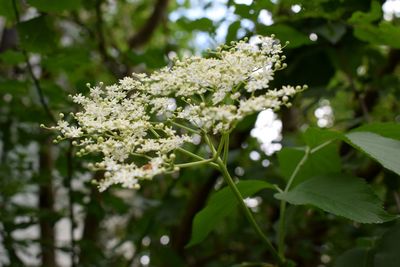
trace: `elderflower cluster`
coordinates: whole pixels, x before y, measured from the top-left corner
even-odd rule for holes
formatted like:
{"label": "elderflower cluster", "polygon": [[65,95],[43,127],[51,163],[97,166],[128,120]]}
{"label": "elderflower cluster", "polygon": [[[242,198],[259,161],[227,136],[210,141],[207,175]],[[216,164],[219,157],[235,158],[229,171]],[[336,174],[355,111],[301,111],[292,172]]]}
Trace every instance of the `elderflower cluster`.
{"label": "elderflower cluster", "polygon": [[120,184],[124,187],[139,188],[139,180],[150,179],[156,175],[176,171],[175,162],[175,151],[185,143],[193,142],[193,134],[199,133],[213,135],[218,135],[231,132],[237,123],[248,115],[269,108],[277,110],[284,105],[289,106],[291,97],[306,88],[302,87],[284,86],[280,88],[269,88],[275,72],[285,67],[281,44],[273,36],[267,37],[258,36],[254,42],[241,41],[218,47],[211,57],[203,58],[195,56],[175,61],[173,67],[166,67],[149,75],[143,74],[134,74],[130,77],[125,77],[116,84],[108,86],[89,86],[90,92],[87,97],[79,94],[72,97],[74,102],[82,106],[82,111],[72,114],[75,121],[74,125],[62,118],[54,128],[61,133],[58,140],[66,138],[73,139],[73,145],[80,147],[78,155],[94,153],[101,155],[101,160],[90,166],[93,170],[105,170],[105,179],[98,184],[101,191],[113,184]]}

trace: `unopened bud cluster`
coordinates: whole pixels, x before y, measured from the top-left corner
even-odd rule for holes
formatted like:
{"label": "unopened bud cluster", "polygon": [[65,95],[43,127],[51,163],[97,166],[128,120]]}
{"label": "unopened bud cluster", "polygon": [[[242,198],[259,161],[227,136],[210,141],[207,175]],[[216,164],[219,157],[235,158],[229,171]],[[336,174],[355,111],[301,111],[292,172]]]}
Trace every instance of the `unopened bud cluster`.
{"label": "unopened bud cluster", "polygon": [[73,145],[79,147],[78,156],[90,153],[101,154],[102,160],[90,166],[93,170],[105,170],[105,179],[98,184],[101,191],[113,184],[120,184],[124,187],[139,188],[139,180],[149,179],[158,174],[176,171],[174,151],[185,143],[193,140],[193,134],[202,134],[217,135],[231,132],[239,121],[248,115],[270,108],[277,110],[282,106],[289,106],[291,97],[306,88],[302,87],[284,86],[280,88],[270,88],[270,82],[274,77],[274,72],[285,67],[281,44],[273,36],[267,37],[258,36],[255,42],[241,41],[233,43],[229,46],[219,46],[209,59],[195,56],[175,61],[173,66],[164,68],[150,75],[137,74],[121,79],[118,84],[107,86],[89,86],[90,92],[87,97],[79,94],[72,97],[74,102],[82,106],[82,111],[71,115],[75,120],[74,126],[64,119],[62,115],[57,125],[51,128],[58,130],[62,135],[55,140],[73,139]]}

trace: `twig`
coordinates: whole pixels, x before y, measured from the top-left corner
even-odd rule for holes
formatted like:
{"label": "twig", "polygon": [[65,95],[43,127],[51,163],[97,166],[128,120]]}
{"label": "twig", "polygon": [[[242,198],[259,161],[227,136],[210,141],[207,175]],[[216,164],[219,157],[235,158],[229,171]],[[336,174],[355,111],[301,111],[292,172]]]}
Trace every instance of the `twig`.
{"label": "twig", "polygon": [[95,7],[96,21],[95,25],[98,39],[98,49],[101,56],[105,64],[109,70],[112,74],[119,78],[124,76],[126,72],[121,69],[122,66],[126,70],[126,68],[118,63],[118,62],[111,57],[109,55],[107,51],[105,38],[104,35],[104,22],[102,14],[101,7],[103,1],[101,0],[97,0],[96,3]]}
{"label": "twig", "polygon": [[[30,77],[32,78],[35,88],[39,97],[40,102],[45,112],[50,120],[54,123],[57,121],[53,115],[45,99],[41,85],[39,80],[35,75],[33,71],[33,68],[29,60],[29,56],[27,51],[21,47],[21,51],[24,57]],[[20,24],[20,17],[17,6],[15,0],[12,0],[13,7],[15,16],[18,24],[19,22]]]}
{"label": "twig", "polygon": [[69,218],[71,222],[70,232],[71,240],[71,267],[75,267],[76,265],[76,257],[77,259],[76,246],[74,236],[74,232],[76,225],[74,213],[73,208],[73,190],[72,186],[73,166],[73,148],[72,143],[70,140],[68,149],[66,154],[67,171],[66,183],[67,183],[69,203],[68,207],[69,211]]}
{"label": "twig", "polygon": [[130,48],[135,48],[140,46],[146,43],[150,38],[160,22],[161,22],[168,4],[168,0],[158,0],[155,5],[153,12],[148,19],[142,28],[133,36],[128,41]]}

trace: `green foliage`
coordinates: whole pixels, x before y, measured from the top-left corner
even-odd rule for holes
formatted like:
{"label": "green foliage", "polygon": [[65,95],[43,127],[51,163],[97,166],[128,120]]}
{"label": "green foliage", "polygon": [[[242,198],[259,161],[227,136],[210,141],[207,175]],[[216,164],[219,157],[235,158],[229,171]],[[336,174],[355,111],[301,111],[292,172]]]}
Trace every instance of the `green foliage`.
{"label": "green foliage", "polygon": [[[79,93],[88,94],[86,84],[111,83],[133,72],[149,72],[173,64],[171,60],[175,55],[201,54],[205,49],[246,36],[275,34],[283,43],[290,41],[284,50],[288,67],[279,72],[270,85],[271,90],[289,84],[307,84],[310,88],[293,100],[293,106],[276,112],[282,123],[282,140],[275,140],[284,147],[277,154],[265,155],[256,140],[250,136],[256,117],[247,118],[230,137],[230,151],[227,166],[244,198],[258,193],[251,213],[273,246],[278,248],[281,219],[283,213],[283,245],[278,250],[298,266],[336,266],[392,267],[399,265],[399,221],[387,222],[398,216],[400,157],[400,65],[399,60],[400,20],[396,16],[390,21],[383,19],[382,1],[350,0],[307,0],[253,1],[248,5],[229,1],[219,6],[231,9],[219,20],[213,19],[215,1],[200,1],[194,11],[186,12],[197,1],[178,1],[6,0],[0,2],[0,232],[0,266],[51,266],[51,251],[74,260],[74,266],[141,266],[141,256],[150,256],[150,266],[270,266],[266,262],[276,262],[237,208],[238,203],[228,186],[214,193],[214,187],[222,181],[214,168],[188,168],[172,175],[164,175],[145,183],[140,191],[125,190],[115,187],[100,195],[90,180],[102,180],[102,173],[90,173],[86,167],[93,159],[89,156],[77,158],[66,141],[54,147],[50,132],[39,129],[39,124],[53,125],[43,108],[46,103],[55,118],[60,111],[67,115],[77,110],[67,95]],[[76,223],[62,229],[64,236],[72,230],[79,234],[73,242],[52,242],[51,236],[60,237],[59,226],[72,220]],[[324,128],[314,113],[327,103],[332,109],[332,121]],[[210,155],[205,145],[192,145],[186,148],[202,158]],[[260,12],[271,15],[272,25],[266,26],[259,17]],[[142,43],[138,47],[129,41],[138,36]],[[24,53],[29,57],[34,76],[29,71]],[[302,9],[297,13],[293,12],[292,5],[299,5]],[[259,152],[255,160],[248,158],[251,152]],[[271,184],[280,191],[275,199]],[[314,32],[319,40],[311,41],[309,37]],[[152,17],[155,10],[161,12]]]}
{"label": "green foliage", "polygon": [[28,3],[39,10],[45,12],[60,12],[70,10],[74,10],[78,9],[81,5],[81,0],[58,1],[44,0],[28,0]]}
{"label": "green foliage", "polygon": [[345,135],[349,142],[354,146],[376,160],[380,163],[386,168],[393,171],[399,175],[400,175],[400,159],[398,156],[400,149],[400,141],[395,140],[390,138],[383,137],[379,135],[373,133],[365,132],[353,132]]}
{"label": "green foliage", "polygon": [[393,267],[397,266],[400,259],[398,251],[398,243],[400,231],[399,223],[390,228],[380,237],[376,240],[372,246],[363,247],[363,246],[351,249],[339,256],[335,263],[335,267],[348,267],[352,266],[369,267],[380,267],[382,266]]}
{"label": "green foliage", "polygon": [[52,27],[52,22],[50,18],[45,16],[41,16],[18,24],[18,30],[19,36],[22,41],[21,44],[23,48],[29,51],[34,52],[49,52],[55,49],[57,43],[56,39],[56,35]]}
{"label": "green foliage", "polygon": [[258,29],[258,33],[264,35],[269,35],[274,34],[278,37],[277,38],[284,42],[288,41],[289,43],[289,47],[291,48],[295,48],[300,46],[307,45],[311,44],[312,42],[308,37],[308,36],[292,27],[282,24],[284,25],[274,25],[267,27],[262,27]]}
{"label": "green foliage", "polygon": [[[198,213],[196,215],[193,222],[192,233],[191,239],[187,246],[188,247],[195,245],[203,241],[216,226],[224,219],[235,211],[237,205],[235,205],[235,197],[229,187],[225,187],[211,196],[205,208]],[[273,189],[274,187],[270,184],[266,182],[257,180],[246,180],[238,182],[237,187],[243,197],[246,198],[263,189]]]}
{"label": "green foliage", "polygon": [[[338,154],[336,144],[332,144],[323,148],[309,156],[309,157],[303,166],[302,165],[298,174],[297,174],[293,184],[292,185],[294,186],[304,181],[317,175],[321,175],[331,173],[335,173],[340,172],[341,168],[341,164],[339,155]],[[280,165],[280,169],[282,174],[287,181],[288,181],[296,167],[303,157],[305,153],[304,149],[288,148],[284,148],[278,153],[278,157]]]}
{"label": "green foliage", "polygon": [[382,223],[396,218],[386,213],[382,207],[382,203],[372,190],[362,179],[351,176],[339,174],[333,174],[324,176],[317,176],[306,181],[300,184],[288,192],[274,194],[276,198],[284,200],[295,205],[312,205],[334,214],[340,216],[362,223]]}

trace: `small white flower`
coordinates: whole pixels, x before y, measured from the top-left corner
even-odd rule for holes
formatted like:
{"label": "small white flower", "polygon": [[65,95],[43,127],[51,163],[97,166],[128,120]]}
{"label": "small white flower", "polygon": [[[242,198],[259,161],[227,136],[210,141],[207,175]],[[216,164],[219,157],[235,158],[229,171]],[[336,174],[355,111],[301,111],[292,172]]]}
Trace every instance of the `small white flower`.
{"label": "small white flower", "polygon": [[149,75],[137,74],[121,79],[117,84],[105,86],[101,83],[97,86],[91,87],[88,97],[78,94],[73,97],[73,101],[82,106],[82,110],[72,115],[78,125],[70,125],[66,120],[61,120],[52,128],[58,130],[66,138],[74,138],[74,145],[79,146],[84,153],[96,153],[102,155],[102,160],[92,168],[106,171],[105,179],[99,183],[99,189],[104,190],[114,183],[129,188],[139,188],[140,180],[153,178],[153,176],[174,170],[174,151],[187,143],[196,143],[201,132],[218,135],[232,131],[236,124],[246,116],[268,108],[277,109],[283,105],[289,105],[290,98],[305,88],[284,85],[281,89],[269,89],[270,84],[276,72],[284,67],[281,43],[272,37],[257,36],[251,42],[241,41],[234,43],[229,47],[221,47],[209,59],[195,56],[175,61],[173,67],[166,67]]}

